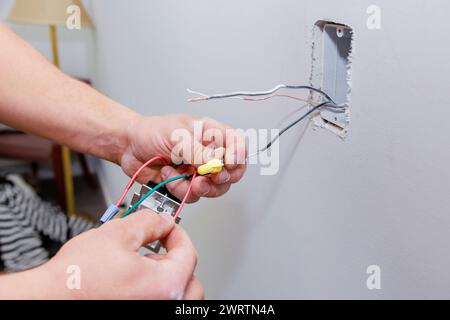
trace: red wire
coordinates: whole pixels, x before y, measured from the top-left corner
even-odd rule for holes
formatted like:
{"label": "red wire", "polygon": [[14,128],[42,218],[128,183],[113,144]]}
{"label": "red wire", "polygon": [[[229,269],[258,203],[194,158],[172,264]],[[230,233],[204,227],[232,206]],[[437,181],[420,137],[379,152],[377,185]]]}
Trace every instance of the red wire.
{"label": "red wire", "polygon": [[174,217],[175,221],[177,219],[183,207],[186,202],[189,195],[190,195],[193,183],[194,180],[197,174],[197,172],[195,169],[194,172],[187,190],[184,197],[183,197],[182,201],[175,214]]}
{"label": "red wire", "polygon": [[[167,165],[167,161],[161,156],[155,156],[142,165],[135,173],[132,177],[129,182],[124,189],[124,190],[116,204],[117,207],[119,207],[123,201],[127,194],[130,189],[137,179],[139,175],[144,169],[155,161],[160,160],[163,164]],[[192,187],[194,178],[197,176],[197,172],[198,171],[194,170],[191,181],[185,194],[174,216],[175,221],[180,214],[182,209],[184,206],[191,192]],[[189,169],[186,167],[181,171],[185,172]]]}
{"label": "red wire", "polygon": [[167,161],[161,156],[155,156],[142,165],[136,172],[130,180],[116,204],[117,207],[119,207],[130,189],[135,182],[138,176],[143,170],[144,169],[151,164],[156,161],[159,160],[165,165],[167,165]]}

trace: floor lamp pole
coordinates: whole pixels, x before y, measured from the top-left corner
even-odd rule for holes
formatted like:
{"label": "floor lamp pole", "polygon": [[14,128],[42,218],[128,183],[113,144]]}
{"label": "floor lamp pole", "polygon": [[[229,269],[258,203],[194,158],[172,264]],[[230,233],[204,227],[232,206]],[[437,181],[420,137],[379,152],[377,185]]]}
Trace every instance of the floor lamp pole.
{"label": "floor lamp pole", "polygon": [[[63,146],[61,147],[62,157],[62,162],[64,175],[64,179],[66,199],[66,210],[68,215],[75,214],[75,199],[74,192],[73,179],[71,169],[71,156],[69,148]],[[53,60],[53,64],[58,68],[60,68],[57,37],[57,31],[55,25],[50,25],[49,27],[51,43],[52,52]]]}

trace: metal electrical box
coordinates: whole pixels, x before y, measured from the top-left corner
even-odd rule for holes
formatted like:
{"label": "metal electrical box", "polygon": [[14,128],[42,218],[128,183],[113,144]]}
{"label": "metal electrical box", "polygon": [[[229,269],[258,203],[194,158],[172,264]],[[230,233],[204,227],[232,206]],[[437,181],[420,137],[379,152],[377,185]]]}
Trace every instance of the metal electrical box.
{"label": "metal electrical box", "polygon": [[[172,215],[170,216],[175,216],[175,214],[180,205],[180,201],[171,194],[170,194],[166,188],[162,187],[153,193],[138,206],[137,210],[148,208],[158,214],[162,213]],[[131,202],[130,207],[134,205],[138,201],[142,198],[141,197],[154,188],[156,184],[152,183],[147,183],[147,185],[142,185],[140,192],[134,194]],[[154,242],[147,245],[146,248],[154,252],[158,253],[161,248],[161,244],[159,240]],[[175,222],[178,223],[180,222],[180,218],[178,216]]]}
{"label": "metal electrical box", "polygon": [[331,129],[336,133],[344,137],[347,132],[346,129],[349,123],[349,106],[350,84],[350,56],[352,48],[352,41],[353,33],[351,28],[345,25],[326,21],[318,21],[315,26],[314,34],[313,55],[313,62],[311,80],[313,86],[319,87],[329,95],[336,104],[347,106],[345,112],[339,112],[335,109],[329,108],[321,108],[320,115],[324,127]]}
{"label": "metal electrical box", "polygon": [[347,98],[349,91],[348,74],[350,49],[351,50],[352,32],[350,28],[345,26],[332,24],[325,24],[323,32],[323,70],[322,89],[330,95],[337,104],[343,104],[347,102]]}

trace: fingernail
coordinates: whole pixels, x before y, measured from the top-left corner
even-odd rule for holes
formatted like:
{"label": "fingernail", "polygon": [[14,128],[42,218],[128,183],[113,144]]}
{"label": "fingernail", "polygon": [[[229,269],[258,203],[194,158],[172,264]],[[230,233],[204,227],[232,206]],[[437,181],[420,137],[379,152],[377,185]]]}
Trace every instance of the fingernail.
{"label": "fingernail", "polygon": [[167,179],[169,177],[171,169],[169,168],[171,167],[166,167],[168,166],[162,168],[160,173],[162,178],[165,179]]}
{"label": "fingernail", "polygon": [[237,156],[237,161],[236,163],[240,165],[243,164],[245,164],[246,161],[245,152],[237,152],[236,158]]}
{"label": "fingernail", "polygon": [[230,175],[227,170],[222,170],[219,174],[219,175],[218,179],[220,184],[222,184],[228,182],[230,179]]}
{"label": "fingernail", "polygon": [[210,187],[208,183],[204,182],[201,184],[200,191],[202,196],[204,196],[208,194],[210,190]]}

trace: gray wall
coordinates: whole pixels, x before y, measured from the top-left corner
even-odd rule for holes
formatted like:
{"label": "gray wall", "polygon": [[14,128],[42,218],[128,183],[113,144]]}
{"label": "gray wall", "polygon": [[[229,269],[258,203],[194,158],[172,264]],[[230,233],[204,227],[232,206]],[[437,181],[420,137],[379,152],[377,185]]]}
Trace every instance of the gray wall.
{"label": "gray wall", "polygon": [[[287,113],[299,107],[294,101],[276,100],[255,104],[232,100],[195,104],[187,104],[186,87],[207,92],[267,89],[279,83],[303,84],[308,82],[311,62],[311,29],[317,19],[328,19],[351,25],[356,33],[352,73],[351,121],[349,136],[344,142],[327,131],[300,125],[281,139],[281,169],[277,176],[261,176],[257,165],[250,167],[244,180],[222,198],[203,200],[185,209],[183,224],[195,242],[200,255],[198,275],[206,286],[208,298],[450,298],[450,222],[449,209],[450,151],[448,144],[450,129],[446,116],[450,116],[448,76],[450,72],[448,33],[449,2],[444,0],[376,1],[382,10],[382,31],[368,30],[366,9],[373,1],[264,0],[130,1],[93,1],[93,12],[97,26],[98,87],[113,98],[145,114],[184,113],[207,115],[240,128],[274,128]],[[119,168],[104,163],[101,176],[112,198],[116,198],[127,180]],[[370,291],[366,288],[366,267],[372,264],[380,265],[382,272],[382,289]]]}

